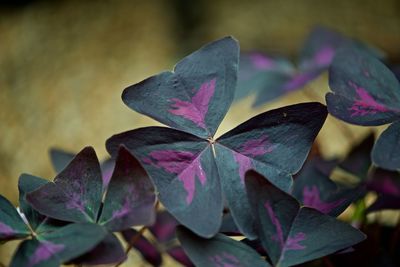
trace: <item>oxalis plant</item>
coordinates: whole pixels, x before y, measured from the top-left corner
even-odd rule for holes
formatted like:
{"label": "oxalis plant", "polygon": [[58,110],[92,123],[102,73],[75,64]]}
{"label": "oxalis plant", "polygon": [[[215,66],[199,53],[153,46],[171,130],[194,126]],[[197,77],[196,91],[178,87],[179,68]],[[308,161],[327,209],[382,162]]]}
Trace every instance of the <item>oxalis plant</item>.
{"label": "oxalis plant", "polygon": [[[399,83],[389,69],[367,50],[348,41],[334,42],[321,42],[308,53],[306,66],[315,65],[309,73],[313,78],[330,64],[330,86],[333,92],[327,95],[328,110],[324,105],[316,102],[304,103],[283,107],[259,114],[219,137],[214,134],[234,99],[239,63],[239,45],[235,39],[227,37],[206,45],[178,62],[173,71],[166,71],[146,79],[125,89],[121,97],[127,106],[170,127],[145,127],[117,134],[106,140],[106,147],[112,158],[100,164],[93,148],[87,147],[75,154],[53,149],[50,154],[57,176],[51,181],[25,174],[21,175],[19,182],[20,199],[17,210],[6,198],[0,197],[0,240],[5,241],[22,239],[9,266],[48,267],[70,264],[80,266],[106,264],[118,266],[123,263],[131,249],[136,249],[150,265],[158,266],[162,265],[162,254],[166,253],[185,266],[282,266],[292,266],[322,258],[326,266],[333,266],[328,254],[345,255],[356,253],[366,236],[361,232],[368,212],[389,208],[399,208],[400,190],[397,119],[400,115]],[[350,123],[369,125],[393,123],[375,143],[372,135],[353,148],[345,159],[328,160],[319,155],[311,155],[305,164],[306,159],[329,111],[335,116]],[[352,185],[335,182],[331,179],[335,169],[341,169],[358,179]],[[356,207],[357,223],[350,224],[336,218],[353,202]],[[370,190],[382,195],[369,209],[362,205],[363,198]],[[125,239],[125,250],[120,242]]]}

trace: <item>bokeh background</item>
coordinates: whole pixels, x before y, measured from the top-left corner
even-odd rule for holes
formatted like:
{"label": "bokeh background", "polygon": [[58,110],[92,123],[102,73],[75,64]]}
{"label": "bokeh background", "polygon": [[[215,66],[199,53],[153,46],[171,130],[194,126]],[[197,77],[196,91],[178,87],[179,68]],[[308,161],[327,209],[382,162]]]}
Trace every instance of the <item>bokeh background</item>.
{"label": "bokeh background", "polygon": [[[51,179],[54,175],[48,156],[48,149],[53,146],[76,152],[88,145],[94,146],[100,158],[106,157],[104,142],[110,135],[126,130],[157,123],[128,109],[119,98],[125,87],[163,70],[171,68],[177,60],[206,43],[227,35],[234,35],[240,42],[242,50],[261,49],[295,58],[302,43],[314,25],[327,26],[344,34],[369,43],[385,51],[391,62],[400,62],[400,0],[340,0],[332,1],[310,0],[251,1],[233,0],[212,0],[190,1],[185,0],[151,1],[117,0],[113,1],[51,0],[22,1],[0,0],[0,193],[17,204],[17,181],[20,174],[24,172]],[[328,90],[326,74],[302,90],[280,98],[276,101],[257,109],[251,109],[251,97],[234,104],[220,129],[222,133],[252,116],[268,109],[288,104],[313,100],[324,102],[324,94]],[[348,126],[330,117],[317,140],[323,153],[328,156],[342,156],[350,147],[368,133],[363,127]],[[0,247],[0,262],[7,264],[14,244]],[[136,255],[129,266],[140,266]],[[176,266],[173,261],[169,260],[166,266]]]}

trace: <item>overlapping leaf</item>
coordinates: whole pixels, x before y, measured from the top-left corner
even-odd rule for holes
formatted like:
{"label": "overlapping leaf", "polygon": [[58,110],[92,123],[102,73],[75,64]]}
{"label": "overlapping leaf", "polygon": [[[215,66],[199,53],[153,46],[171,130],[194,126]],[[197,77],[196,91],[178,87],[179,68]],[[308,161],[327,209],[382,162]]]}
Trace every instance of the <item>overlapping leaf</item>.
{"label": "overlapping leaf", "polygon": [[[47,183],[27,195],[27,201],[39,212],[49,217],[71,222],[89,222],[103,226],[110,232],[105,239],[90,252],[72,261],[76,263],[83,264],[105,264],[119,262],[125,258],[122,246],[112,232],[127,229],[134,225],[151,224],[154,220],[154,210],[155,196],[153,186],[147,174],[135,158],[123,146],[119,149],[114,170],[111,179],[103,180],[99,163],[93,148],[87,147],[77,154],[61,172],[57,175],[53,183]],[[104,183],[108,184],[103,202]],[[101,257],[96,256],[100,253]]]}
{"label": "overlapping leaf", "polygon": [[339,47],[351,45],[358,48],[372,53],[377,54],[375,51],[330,29],[322,27],[315,27],[306,40],[300,52],[299,59],[297,66],[287,59],[274,56],[270,56],[259,52],[245,53],[241,55],[240,67],[236,97],[237,99],[247,95],[252,92],[256,92],[257,96],[253,105],[257,106],[269,101],[284,94],[300,89],[316,78],[329,67],[336,52]]}
{"label": "overlapping leaf", "polygon": [[246,186],[253,213],[256,218],[258,235],[271,261],[274,266],[290,266],[298,264],[327,255],[346,248],[358,243],[365,239],[365,235],[358,230],[345,223],[309,207],[301,207],[299,203],[291,196],[276,187],[259,174],[252,171],[246,175]]}
{"label": "overlapping leaf", "polygon": [[75,224],[71,224],[54,231],[47,233],[43,233],[36,238],[23,241],[19,246],[10,265],[12,267],[19,267],[23,266],[30,267],[57,267],[66,262],[94,248],[107,234],[106,230],[101,226],[90,223],[79,223]]}
{"label": "overlapping leaf", "polygon": [[160,266],[162,263],[162,258],[161,253],[166,253],[185,266],[193,266],[187,256],[179,245],[176,245],[176,238],[175,229],[178,223],[174,217],[165,210],[157,213],[157,218],[155,224],[149,227],[150,231],[155,238],[155,242],[151,242],[143,236],[139,236],[139,232],[133,229],[130,229],[122,232],[123,236],[128,243],[133,242],[133,247],[137,249],[142,255],[145,260],[154,266]]}
{"label": "overlapping leaf", "polygon": [[238,241],[236,241],[222,234],[218,234],[210,239],[205,239],[198,236],[186,229],[182,227],[177,230],[178,237],[185,251],[197,267],[219,267],[223,266],[242,267],[269,267],[270,265],[262,259],[260,255],[255,251],[246,245]]}
{"label": "overlapping leaf", "polygon": [[326,174],[318,168],[318,164],[322,159],[317,159],[315,160],[310,160],[306,162],[301,171],[295,180],[291,194],[304,206],[313,208],[321,212],[335,217],[339,215],[355,200],[360,197],[363,191],[360,187],[352,188],[339,187],[329,178],[329,174]]}
{"label": "overlapping leaf", "polygon": [[[332,93],[328,93],[326,97],[329,112],[338,118],[353,124],[369,126],[381,125],[398,121],[400,118],[400,85],[394,74],[382,63],[377,59],[366,53],[352,49],[342,49],[336,56],[330,69],[330,78],[329,82]],[[399,123],[395,123],[387,128],[377,141],[373,149],[372,158],[374,163],[386,169],[395,170],[400,168],[400,157],[398,153],[399,149],[398,135]]]}
{"label": "overlapping leaf", "polygon": [[161,202],[179,221],[201,236],[212,237],[220,228],[223,203],[222,196],[224,194],[236,222],[243,233],[254,238],[252,218],[249,210],[243,182],[244,172],[251,167],[258,170],[283,189],[287,190],[291,183],[291,175],[299,170],[314,140],[326,117],[326,108],[318,103],[305,103],[281,108],[258,115],[216,140],[213,135],[232,101],[235,87],[238,56],[239,51],[237,42],[231,38],[225,38],[207,45],[180,61],[175,68],[175,73],[165,72],[147,79],[126,89],[123,95],[124,102],[133,109],[183,131],[162,127],[147,127],[115,135],[107,141],[107,148],[111,155],[115,156],[119,145],[123,144],[136,156],[153,179],[158,190]]}

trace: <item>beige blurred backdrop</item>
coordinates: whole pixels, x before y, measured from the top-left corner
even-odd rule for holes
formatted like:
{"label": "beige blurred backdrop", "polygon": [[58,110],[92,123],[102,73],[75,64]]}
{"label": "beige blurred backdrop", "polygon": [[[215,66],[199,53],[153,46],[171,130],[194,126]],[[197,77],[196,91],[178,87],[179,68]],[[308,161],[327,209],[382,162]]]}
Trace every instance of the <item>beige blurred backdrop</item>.
{"label": "beige blurred backdrop", "polygon": [[[265,1],[215,0],[189,1],[181,0],[161,1],[85,1],[81,0],[39,1],[0,1],[0,193],[17,204],[17,181],[20,174],[24,172],[51,179],[54,175],[48,156],[48,149],[54,146],[77,152],[86,145],[94,146],[100,158],[106,157],[104,142],[111,135],[122,131],[156,123],[127,108],[122,102],[120,96],[125,87],[163,70],[171,68],[178,59],[208,42],[226,35],[233,35],[240,41],[242,49],[261,49],[295,57],[300,46],[314,25],[324,25],[383,49],[392,61],[400,61],[400,1],[394,0],[343,0],[329,1],[313,0],[303,1],[297,0]],[[324,102],[324,93],[328,90],[326,74],[301,91],[293,93],[256,110],[250,109],[251,97],[233,105],[220,130],[225,131],[256,114],[269,109],[291,103],[313,100]],[[352,127],[330,118],[317,140],[326,156],[342,155],[353,144],[367,133],[365,128]],[[7,264],[14,243],[0,248],[0,262]],[[136,255],[129,266],[145,266]],[[167,266],[176,266],[173,261],[169,259]]]}

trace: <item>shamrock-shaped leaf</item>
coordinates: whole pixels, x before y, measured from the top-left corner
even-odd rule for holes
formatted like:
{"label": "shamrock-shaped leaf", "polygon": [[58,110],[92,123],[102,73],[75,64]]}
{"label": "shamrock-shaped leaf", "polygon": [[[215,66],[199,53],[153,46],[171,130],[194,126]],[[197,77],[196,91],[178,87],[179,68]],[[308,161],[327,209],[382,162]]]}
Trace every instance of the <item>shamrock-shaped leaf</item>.
{"label": "shamrock-shaped leaf", "polygon": [[378,195],[377,199],[368,209],[369,212],[385,209],[400,209],[400,174],[396,171],[390,171],[378,168],[373,171],[370,179],[367,183],[367,187],[371,190],[375,191]]}
{"label": "shamrock-shaped leaf", "polygon": [[134,225],[141,224],[151,224],[154,219],[154,212],[152,208],[155,202],[155,198],[151,182],[143,169],[133,156],[122,147],[119,150],[115,169],[106,193],[102,211],[100,212],[103,197],[102,193],[103,183],[99,163],[95,152],[92,147],[87,147],[77,154],[74,158],[64,170],[56,176],[53,183],[49,183],[32,192],[27,195],[27,199],[32,206],[41,213],[53,218],[66,221],[77,222],[92,222],[101,224],[111,231],[117,231],[126,229]]}
{"label": "shamrock-shaped leaf", "polygon": [[237,99],[242,97],[253,91],[257,91],[257,96],[253,105],[256,106],[260,105],[284,94],[300,89],[316,78],[329,67],[336,52],[339,47],[352,45],[358,49],[367,51],[376,55],[377,52],[330,29],[323,27],[316,27],[309,35],[300,51],[299,60],[296,65],[286,59],[279,57],[266,55],[258,52],[246,53],[241,55],[240,67],[236,97]]}
{"label": "shamrock-shaped leaf", "polygon": [[61,264],[70,260],[90,250],[94,247],[105,237],[107,233],[103,227],[89,223],[80,223],[76,224],[71,224],[49,233],[44,233],[37,237],[38,238],[23,241],[19,246],[10,265],[12,267],[19,267],[23,266],[30,267],[57,267]]}
{"label": "shamrock-shaped leaf", "polygon": [[222,234],[218,234],[210,239],[205,239],[198,236],[183,227],[179,227],[177,231],[178,238],[189,257],[197,267],[219,267],[223,266],[242,267],[269,267],[270,265],[262,259],[260,255],[255,251],[243,243],[234,240]]}
{"label": "shamrock-shaped leaf", "polygon": [[366,53],[352,49],[342,49],[336,56],[330,69],[330,87],[333,93],[328,93],[326,97],[329,112],[338,118],[353,124],[369,126],[381,125],[394,122],[394,124],[387,128],[377,141],[372,152],[372,159],[374,163],[386,169],[395,170],[400,168],[399,144],[399,139],[398,130],[400,124],[397,122],[400,118],[400,85],[394,74],[382,63],[377,59]]}
{"label": "shamrock-shaped leaf", "polygon": [[252,217],[249,211],[243,180],[245,170],[254,167],[283,189],[288,190],[291,183],[291,175],[299,170],[314,140],[326,117],[326,108],[318,103],[305,103],[286,107],[263,113],[249,120],[216,140],[213,135],[232,101],[235,86],[238,55],[238,43],[231,38],[225,38],[207,45],[180,61],[173,72],[164,72],[125,89],[123,96],[124,102],[133,109],[183,131],[162,127],[146,127],[116,135],[107,140],[107,150],[115,157],[119,145],[123,144],[136,156],[153,179],[158,190],[161,202],[179,221],[201,236],[212,237],[220,228],[223,203],[222,196],[224,194],[236,222],[242,232],[250,237],[254,237]]}
{"label": "shamrock-shaped leaf", "polygon": [[365,239],[365,235],[358,230],[349,225],[312,208],[306,207],[301,207],[299,203],[293,197],[276,187],[256,172],[251,171],[246,176],[246,186],[253,213],[256,219],[258,235],[271,261],[274,266],[291,266],[315,259],[333,253],[351,246]]}
{"label": "shamrock-shaped leaf", "polygon": [[[154,208],[155,197],[153,185],[146,173],[135,158],[123,146],[119,150],[113,174],[109,182],[102,178],[99,162],[92,147],[87,147],[75,156],[70,162],[56,177],[53,183],[47,183],[27,195],[27,200],[37,211],[49,217],[71,222],[89,222],[103,226],[109,231],[107,237],[90,252],[72,261],[81,264],[105,264],[119,262],[125,259],[125,254],[120,243],[112,232],[127,229],[134,225],[151,224],[154,220]],[[103,202],[104,183],[107,183],[106,191]],[[101,257],[96,255],[100,253]]]}
{"label": "shamrock-shaped leaf", "polygon": [[329,178],[329,174],[325,174],[318,168],[318,164],[322,159],[312,160],[307,161],[300,172],[295,179],[292,191],[292,195],[301,203],[305,206],[314,208],[325,214],[328,214],[332,216],[337,216],[341,214],[355,199],[359,197],[362,192],[359,188],[347,188],[339,187]]}

